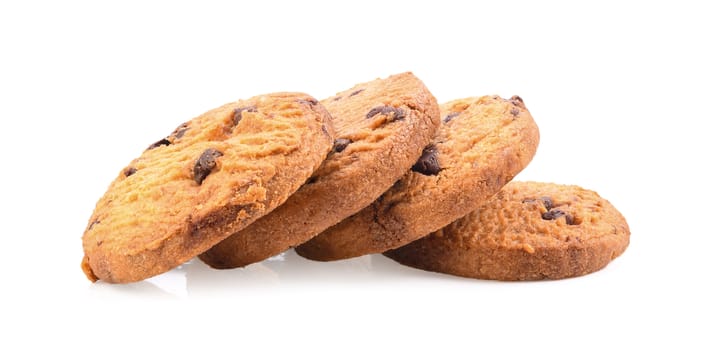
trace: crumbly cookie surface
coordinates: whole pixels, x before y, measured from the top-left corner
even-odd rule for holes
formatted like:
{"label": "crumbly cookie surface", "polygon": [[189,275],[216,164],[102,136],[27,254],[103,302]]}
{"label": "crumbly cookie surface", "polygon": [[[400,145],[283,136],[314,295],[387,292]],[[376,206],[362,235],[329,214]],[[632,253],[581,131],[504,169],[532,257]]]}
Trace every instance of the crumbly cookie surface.
{"label": "crumbly cookie surface", "polygon": [[276,93],[231,103],[212,110],[181,125],[168,136],[154,143],[120,172],[97,204],[82,238],[85,255],[81,266],[89,279],[118,283],[138,281],[169,270],[196,256],[223,239],[274,209],[303,184],[327,155],[333,144],[333,127],[327,111],[313,98],[303,93]]}
{"label": "crumbly cookie surface", "polygon": [[199,257],[214,268],[228,268],[244,266],[270,257],[306,241],[315,235],[368,205],[379,196],[409,170],[434,135],[439,125],[439,110],[436,100],[420,80],[411,73],[404,73],[360,84],[321,101],[332,116],[336,137],[332,151],[320,167],[307,182],[281,206],[244,229],[234,234]]}
{"label": "crumbly cookie surface", "polygon": [[539,140],[538,128],[521,98],[502,99],[496,95],[456,100],[441,105],[442,123],[433,140],[410,171],[372,204],[296,248],[297,253],[309,259],[325,261],[349,258],[372,253],[378,253],[404,245],[448,224],[469,212],[498,191],[530,162],[536,151]]}
{"label": "crumbly cookie surface", "polygon": [[500,280],[528,280],[559,279],[583,275],[602,269],[611,261],[622,254],[629,244],[630,230],[624,217],[611,203],[599,196],[596,192],[573,186],[534,182],[513,182],[508,184],[496,195],[477,209],[456,221],[426,237],[384,254],[403,264],[421,269],[474,278]]}

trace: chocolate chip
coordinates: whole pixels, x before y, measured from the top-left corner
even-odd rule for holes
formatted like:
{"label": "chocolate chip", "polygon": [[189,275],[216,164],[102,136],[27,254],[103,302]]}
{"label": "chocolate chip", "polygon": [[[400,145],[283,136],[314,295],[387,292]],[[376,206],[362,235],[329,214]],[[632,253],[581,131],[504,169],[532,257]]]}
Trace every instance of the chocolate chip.
{"label": "chocolate chip", "polygon": [[234,109],[233,115],[232,118],[234,125],[235,126],[237,126],[240,121],[242,117],[242,113],[243,111],[250,112],[257,112],[257,110],[256,106],[246,106],[248,107],[243,107]]}
{"label": "chocolate chip", "polygon": [[167,146],[171,144],[171,143],[168,139],[164,138],[154,143],[147,148],[147,150],[150,150],[164,145]]}
{"label": "chocolate chip", "polygon": [[449,114],[443,119],[444,124],[445,123],[447,123],[459,115],[461,114],[458,112],[454,112]]}
{"label": "chocolate chip", "polygon": [[[389,106],[380,106],[372,108],[368,113],[367,112],[366,118],[370,119],[371,118],[378,114],[385,115],[387,115],[397,113],[397,109],[393,107]],[[402,114],[402,112],[399,113]]]}
{"label": "chocolate chip", "polygon": [[126,169],[125,168],[124,172],[123,172],[126,177],[128,177],[136,173],[137,169],[133,167],[130,167]]}
{"label": "chocolate chip", "polygon": [[546,196],[542,196],[544,197],[540,197],[540,199],[544,205],[544,206],[546,209],[547,210],[551,210],[553,207],[553,201],[550,197]]}
{"label": "chocolate chip", "polygon": [[524,203],[533,203],[537,201],[540,201],[543,205],[547,211],[552,209],[553,207],[553,202],[551,198],[547,196],[544,196],[537,199],[531,198],[525,199],[521,202]]}
{"label": "chocolate chip", "polygon": [[167,137],[160,140],[150,145],[146,150],[150,150],[162,146],[168,146],[172,144],[172,140],[181,138],[189,128],[189,122],[187,122],[182,124]]}
{"label": "chocolate chip", "polygon": [[437,175],[441,170],[438,160],[438,151],[435,145],[429,145],[424,149],[422,154],[418,161],[412,166],[411,170],[426,175]]}
{"label": "chocolate chip", "polygon": [[170,137],[173,137],[174,139],[178,139],[182,137],[189,129],[189,122],[187,122],[182,124],[172,132]]}
{"label": "chocolate chip", "polygon": [[515,117],[519,115],[520,111],[518,108],[515,107],[510,110],[510,113]]}
{"label": "chocolate chip", "polygon": [[216,159],[217,158],[223,155],[223,153],[215,149],[209,149],[205,150],[195,163],[193,171],[194,173],[194,179],[199,186],[204,180],[211,172],[217,166]]}
{"label": "chocolate chip", "polygon": [[366,89],[360,89],[358,90],[357,90],[353,92],[350,95],[349,93],[349,97],[355,96],[356,95],[360,93]]}
{"label": "chocolate chip", "polygon": [[388,115],[393,114],[393,118],[390,121],[392,122],[404,119],[405,115],[402,109],[389,106],[380,106],[372,108],[367,114],[365,118],[369,119],[373,117],[378,114],[384,115]]}
{"label": "chocolate chip", "polygon": [[554,220],[561,216],[565,215],[565,212],[559,209],[552,209],[542,214],[542,218],[545,220]]}
{"label": "chocolate chip", "polygon": [[351,142],[351,140],[344,138],[339,138],[334,141],[333,150],[338,153],[343,151]]}
{"label": "chocolate chip", "polygon": [[395,121],[404,119],[405,115],[405,114],[404,110],[397,108],[396,107],[394,118],[390,121]]}
{"label": "chocolate chip", "polygon": [[322,125],[322,129],[321,127],[323,133],[328,137],[330,137],[330,135],[326,126],[327,125]]}
{"label": "chocolate chip", "polygon": [[341,96],[337,96],[333,98],[333,101],[338,101],[343,97]]}
{"label": "chocolate chip", "polygon": [[313,98],[309,98],[307,99],[298,99],[297,102],[302,104],[306,104],[312,106],[319,104],[317,103],[319,102],[315,99]]}
{"label": "chocolate chip", "polygon": [[177,140],[178,139],[184,136],[184,134],[190,129],[188,128],[184,128],[179,130],[178,131],[174,136]]}
{"label": "chocolate chip", "polygon": [[510,100],[517,101],[520,103],[523,103],[523,99],[519,96],[517,95],[515,95],[511,97]]}
{"label": "chocolate chip", "polygon": [[562,210],[558,209],[552,209],[542,214],[542,218],[545,220],[554,220],[562,216],[565,216],[566,222],[569,226],[574,224],[574,218],[569,214],[568,214]]}

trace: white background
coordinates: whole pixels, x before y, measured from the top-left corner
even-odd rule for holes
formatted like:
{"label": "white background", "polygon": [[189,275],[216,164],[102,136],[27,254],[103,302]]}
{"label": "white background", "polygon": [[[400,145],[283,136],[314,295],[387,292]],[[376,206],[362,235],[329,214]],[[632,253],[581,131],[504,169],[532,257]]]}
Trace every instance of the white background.
{"label": "white background", "polygon": [[[79,348],[300,348],[615,348],[700,348],[700,194],[699,181],[701,96],[700,11],[679,1],[623,3],[612,1],[514,3],[490,1],[461,5],[440,1],[386,3],[350,1],[334,3],[252,1],[248,4],[123,2],[109,4],[69,1],[0,3],[0,170],[2,254],[0,300],[0,349],[40,346]],[[459,278],[413,270],[378,255],[334,263],[309,262],[291,253],[243,269],[216,272],[195,261],[148,281],[127,285],[91,284],[80,271],[81,236],[96,201],[123,166],[184,121],[227,102],[273,91],[305,91],[321,99],[357,83],[410,70],[422,79],[440,101],[485,94],[521,95],[541,129],[541,143],[535,159],[518,178],[581,185],[609,199],[627,218],[632,232],[629,250],[602,271],[580,278],[551,282],[503,283]]]}

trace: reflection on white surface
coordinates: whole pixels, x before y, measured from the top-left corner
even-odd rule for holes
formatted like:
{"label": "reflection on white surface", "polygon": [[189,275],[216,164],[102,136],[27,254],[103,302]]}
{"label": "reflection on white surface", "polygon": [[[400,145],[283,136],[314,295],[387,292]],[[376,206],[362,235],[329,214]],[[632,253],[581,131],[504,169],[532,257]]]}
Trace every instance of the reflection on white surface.
{"label": "reflection on white surface", "polygon": [[400,277],[409,273],[427,273],[404,267],[381,255],[369,255],[340,261],[328,262],[320,262],[308,260],[297,255],[292,249],[281,254],[261,262],[241,268],[225,270],[219,270],[211,268],[196,258],[185,266],[187,295],[191,297],[205,296],[220,292],[227,293],[245,288],[249,290],[255,290],[275,288],[307,288],[311,285],[320,284],[350,284],[357,285],[369,282],[387,281],[391,276]]}
{"label": "reflection on white surface", "polygon": [[221,270],[211,268],[196,258],[168,272],[140,282],[123,285],[108,285],[102,281],[91,286],[91,293],[128,293],[149,296],[185,298],[191,297],[210,296],[215,294],[252,291],[275,288],[304,288],[314,285],[332,284],[336,285],[361,286],[369,284],[381,284],[413,277],[465,280],[452,276],[432,273],[405,267],[379,254],[332,262],[320,262],[305,259],[296,254],[292,249],[264,261],[241,268]]}
{"label": "reflection on white surface", "polygon": [[477,294],[507,293],[514,288],[533,290],[547,290],[555,285],[564,287],[590,283],[594,280],[606,281],[620,278],[622,272],[617,272],[622,259],[617,259],[604,269],[595,273],[575,278],[555,281],[515,282],[490,281],[459,277],[409,268],[379,254],[369,255],[340,261],[322,262],[307,260],[290,250],[267,260],[241,268],[221,270],[211,268],[196,258],[168,272],[137,283],[123,284],[110,284],[99,281],[91,285],[89,293],[101,296],[129,296],[152,297],[159,300],[180,299],[217,300],[211,297],[227,297],[237,295],[262,295],[313,291],[317,293],[336,292],[343,290],[364,293],[374,290],[400,290],[423,294],[422,290],[433,290],[437,287],[455,286],[459,290],[466,288]]}

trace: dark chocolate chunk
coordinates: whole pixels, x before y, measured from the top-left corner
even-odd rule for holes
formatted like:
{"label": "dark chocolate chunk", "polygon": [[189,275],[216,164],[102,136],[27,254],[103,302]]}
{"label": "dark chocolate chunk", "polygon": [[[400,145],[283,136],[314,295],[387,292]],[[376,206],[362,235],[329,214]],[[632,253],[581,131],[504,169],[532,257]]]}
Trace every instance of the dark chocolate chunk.
{"label": "dark chocolate chunk", "polygon": [[124,172],[123,172],[126,177],[128,177],[136,173],[137,169],[133,167],[130,167],[126,169],[125,168]]}
{"label": "dark chocolate chunk", "polygon": [[246,106],[248,107],[243,107],[234,109],[233,115],[232,118],[234,125],[235,126],[237,126],[240,121],[242,117],[242,113],[243,111],[250,112],[257,112],[257,110],[256,106]]}
{"label": "dark chocolate chunk", "polygon": [[393,118],[390,121],[392,122],[404,119],[405,115],[402,109],[389,106],[379,106],[373,108],[367,113],[366,118],[369,119],[373,117],[378,114],[387,115],[393,114]]}
{"label": "dark chocolate chunk", "polygon": [[394,113],[394,118],[390,121],[395,121],[404,119],[405,115],[405,114],[404,110],[399,108],[395,108]]}
{"label": "dark chocolate chunk", "polygon": [[170,137],[173,137],[174,139],[178,139],[182,137],[189,129],[189,122],[187,122],[182,124],[172,132]]}
{"label": "dark chocolate chunk", "polygon": [[519,115],[520,111],[518,108],[514,107],[510,110],[510,113],[515,117]]}
{"label": "dark chocolate chunk", "polygon": [[461,114],[458,112],[454,112],[449,114],[443,119],[444,124],[445,123],[447,123],[459,115]]}
{"label": "dark chocolate chunk", "polygon": [[513,101],[513,103],[514,103],[518,101],[518,103],[522,103],[523,105],[523,100],[520,96],[516,95],[513,96],[509,99]]}
{"label": "dark chocolate chunk", "polygon": [[223,155],[223,153],[215,149],[210,148],[205,150],[195,163],[193,171],[194,173],[194,179],[199,186],[204,180],[212,171],[217,166],[216,159],[217,158]]}
{"label": "dark chocolate chunk", "polygon": [[306,104],[312,106],[319,104],[317,103],[319,102],[315,99],[313,98],[309,98],[307,99],[298,99],[297,102],[299,103]]}
{"label": "dark chocolate chunk", "polygon": [[150,150],[162,146],[168,146],[172,144],[174,139],[177,139],[183,136],[188,129],[189,122],[187,122],[182,124],[167,137],[160,140],[150,145],[146,150]]}
{"label": "dark chocolate chunk", "polygon": [[545,220],[554,220],[566,214],[565,212],[559,209],[552,209],[542,214],[542,218]]}
{"label": "dark chocolate chunk", "polygon": [[553,201],[550,197],[546,196],[544,196],[537,199],[530,198],[522,200],[522,203],[533,203],[537,201],[540,201],[548,212],[550,210],[553,208]]}
{"label": "dark chocolate chunk", "polygon": [[540,197],[540,199],[544,205],[544,206],[546,209],[547,210],[551,210],[553,207],[553,201],[550,197],[546,196],[542,196],[544,197]]}
{"label": "dark chocolate chunk", "polygon": [[181,138],[189,129],[190,128],[184,128],[179,130],[178,131],[174,137],[177,139]]}
{"label": "dark chocolate chunk", "polygon": [[569,226],[574,224],[574,219],[572,215],[568,214],[562,210],[558,209],[552,209],[542,214],[542,218],[545,220],[554,220],[562,216],[565,216],[566,222]]}
{"label": "dark chocolate chunk", "polygon": [[373,108],[367,113],[366,118],[369,119],[376,115],[377,114],[381,113],[383,110],[390,107],[385,106],[381,106],[379,107],[375,107]]}
{"label": "dark chocolate chunk", "polygon": [[357,90],[353,92],[350,95],[349,93],[349,97],[355,96],[356,95],[360,93],[366,89],[360,89],[358,90]]}
{"label": "dark chocolate chunk", "polygon": [[164,138],[154,143],[147,148],[147,150],[150,150],[164,145],[167,146],[171,144],[172,143],[168,140]]}
{"label": "dark chocolate chunk", "polygon": [[438,160],[438,151],[435,145],[429,145],[424,149],[422,154],[418,161],[412,166],[411,170],[426,175],[437,175],[441,170]]}
{"label": "dark chocolate chunk", "polygon": [[351,140],[344,138],[339,138],[334,141],[333,150],[338,153],[343,151],[351,142]]}
{"label": "dark chocolate chunk", "polygon": [[338,101],[343,97],[341,96],[337,96],[333,98],[333,101]]}

